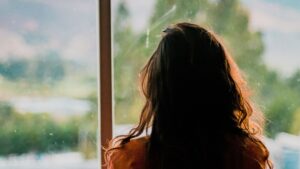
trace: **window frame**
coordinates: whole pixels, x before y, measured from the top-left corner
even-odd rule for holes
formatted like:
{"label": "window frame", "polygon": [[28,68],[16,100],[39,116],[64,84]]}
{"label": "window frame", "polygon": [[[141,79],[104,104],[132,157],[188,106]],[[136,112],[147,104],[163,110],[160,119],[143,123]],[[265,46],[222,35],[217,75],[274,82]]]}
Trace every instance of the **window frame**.
{"label": "window frame", "polygon": [[103,146],[107,146],[107,142],[112,138],[113,128],[113,109],[112,105],[113,101],[113,90],[112,83],[113,85],[112,76],[112,59],[111,54],[112,56],[111,45],[112,47],[111,40],[111,0],[100,0],[99,3],[99,46],[100,50],[99,54],[99,69],[100,73],[99,84],[99,113],[100,113],[99,118],[100,127],[99,134],[101,141],[100,140],[99,152],[101,152],[101,165],[100,163],[102,169],[108,168],[104,165],[104,153]]}

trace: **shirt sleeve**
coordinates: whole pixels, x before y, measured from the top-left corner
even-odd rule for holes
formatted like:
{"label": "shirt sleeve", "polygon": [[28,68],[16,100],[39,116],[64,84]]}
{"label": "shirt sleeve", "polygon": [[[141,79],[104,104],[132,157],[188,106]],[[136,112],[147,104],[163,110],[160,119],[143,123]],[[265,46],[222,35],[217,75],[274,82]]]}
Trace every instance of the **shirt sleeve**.
{"label": "shirt sleeve", "polygon": [[108,160],[108,167],[106,168],[111,169],[127,169],[130,161],[127,157],[125,153],[121,150],[113,150],[113,151]]}

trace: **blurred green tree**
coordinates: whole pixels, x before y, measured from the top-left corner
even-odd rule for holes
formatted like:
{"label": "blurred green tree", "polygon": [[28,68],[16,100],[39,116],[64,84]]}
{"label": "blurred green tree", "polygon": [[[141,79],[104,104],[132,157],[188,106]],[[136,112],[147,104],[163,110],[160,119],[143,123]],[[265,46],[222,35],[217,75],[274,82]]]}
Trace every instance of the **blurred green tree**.
{"label": "blurred green tree", "polygon": [[78,143],[79,123],[80,125],[79,119],[75,117],[68,120],[62,123],[56,121],[46,113],[36,114],[28,113],[22,114],[18,113],[13,109],[9,103],[4,102],[0,102],[0,121],[1,125],[0,132],[0,155],[18,154],[22,154],[30,152],[42,153],[46,152],[66,150],[73,150],[78,147]]}

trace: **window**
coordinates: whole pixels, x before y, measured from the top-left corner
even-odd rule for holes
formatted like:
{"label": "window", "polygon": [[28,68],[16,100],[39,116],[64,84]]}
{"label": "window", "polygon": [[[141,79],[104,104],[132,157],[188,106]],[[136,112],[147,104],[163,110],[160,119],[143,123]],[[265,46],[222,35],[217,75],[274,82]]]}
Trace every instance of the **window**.
{"label": "window", "polygon": [[0,168],[6,169],[11,168],[19,169],[23,168],[40,169],[56,168],[61,169],[77,168],[82,169],[95,169],[99,167],[97,146],[98,106],[98,44],[98,5],[96,0],[61,0],[57,1],[49,0],[19,0],[15,1],[3,0],[0,3],[0,86],[1,90],[0,105],[0,121],[1,125],[0,134]]}
{"label": "window", "polygon": [[[98,44],[97,1],[93,0],[54,1],[30,0],[19,0],[15,1],[4,0],[0,1],[0,86],[1,90],[0,103],[0,121],[2,125],[0,132],[0,168],[92,168],[99,168],[97,153],[97,127],[99,122],[97,117],[98,67]],[[107,89],[114,88],[114,96],[115,126],[114,135],[125,134],[137,122],[144,101],[138,90],[138,73],[160,40],[161,31],[169,25],[181,21],[191,21],[208,27],[221,35],[240,67],[245,73],[249,83],[255,94],[254,100],[266,115],[266,134],[265,141],[270,150],[276,168],[299,168],[300,154],[299,136],[300,130],[300,62],[297,57],[300,52],[298,47],[300,34],[300,3],[295,1],[247,0],[238,1],[234,0],[191,0],[187,2],[180,0],[149,0],[145,1],[135,0],[111,0],[112,28],[108,24],[109,20],[100,23],[107,26],[106,30],[112,30],[112,50],[114,87],[104,81],[110,80],[110,74],[101,80]],[[100,113],[109,119],[111,115],[110,90],[104,92],[102,100],[109,100]],[[105,46],[105,60],[99,68],[105,67],[110,61],[110,46]],[[101,134],[110,138],[110,120],[102,129]],[[107,15],[101,15],[107,19],[111,18]],[[99,2],[110,2],[110,0],[103,0]],[[110,42],[109,36],[104,40]],[[110,70],[109,66],[104,70]],[[101,119],[103,123],[107,119]]]}
{"label": "window", "polygon": [[124,1],[112,0],[113,45],[115,105],[115,135],[126,134],[131,126],[137,123],[144,100],[138,90],[138,73],[156,47],[160,37],[161,31],[169,25],[181,21],[191,21],[209,28],[221,35],[238,64],[245,74],[250,86],[255,94],[254,100],[265,114],[266,118],[265,142],[269,148],[276,168],[299,168],[300,154],[299,136],[300,130],[300,94],[300,62],[298,58],[300,51],[298,46],[299,42],[299,35],[300,3],[293,1],[245,0],[241,1],[231,0],[222,1],[218,0],[194,0],[188,1],[176,0],[172,1],[164,0],[151,0],[147,1],[129,0]]}

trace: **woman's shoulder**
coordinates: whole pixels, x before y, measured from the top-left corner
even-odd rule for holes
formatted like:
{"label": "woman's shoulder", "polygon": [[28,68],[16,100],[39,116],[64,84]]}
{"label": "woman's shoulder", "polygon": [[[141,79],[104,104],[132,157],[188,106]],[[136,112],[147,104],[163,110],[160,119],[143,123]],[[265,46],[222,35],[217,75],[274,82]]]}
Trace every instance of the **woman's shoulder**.
{"label": "woman's shoulder", "polygon": [[122,153],[131,154],[134,156],[134,155],[143,153],[144,154],[146,150],[147,145],[149,138],[147,137],[142,137],[134,139],[133,139],[129,141],[129,142],[125,144],[120,148],[118,149],[118,153]]}
{"label": "woman's shoulder", "polygon": [[230,149],[227,157],[231,159],[232,157],[232,160],[227,160],[230,161],[235,161],[236,159],[240,159],[239,162],[241,162],[246,169],[265,169],[267,165],[268,161],[268,155],[269,155],[268,151],[262,142],[261,139],[257,138],[252,138],[235,136],[231,138],[230,143]]}
{"label": "woman's shoulder", "polygon": [[112,150],[109,156],[108,163],[108,168],[111,169],[132,169],[132,168],[136,169],[140,169],[144,168],[146,160],[146,153],[147,145],[149,138],[147,137],[140,137],[142,138],[133,139],[128,142],[120,147],[116,148]]}
{"label": "woman's shoulder", "polygon": [[253,165],[253,166],[258,165],[263,168],[266,168],[266,166],[268,162],[269,153],[267,149],[263,143],[260,139],[255,140],[251,140],[249,139],[246,143],[245,145],[246,149],[245,153],[247,158],[249,159],[249,163]]}
{"label": "woman's shoulder", "polygon": [[139,138],[133,139],[129,141],[129,142],[124,145],[125,150],[126,148],[130,150],[140,149],[144,149],[149,140],[149,137],[141,137]]}

